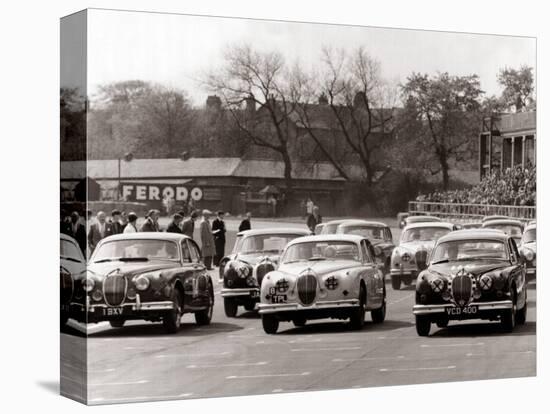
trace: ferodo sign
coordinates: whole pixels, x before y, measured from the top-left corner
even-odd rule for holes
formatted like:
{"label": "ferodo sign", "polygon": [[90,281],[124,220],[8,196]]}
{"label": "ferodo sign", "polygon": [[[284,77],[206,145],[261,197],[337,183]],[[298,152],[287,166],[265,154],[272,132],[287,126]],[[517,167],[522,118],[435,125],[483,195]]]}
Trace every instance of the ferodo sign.
{"label": "ferodo sign", "polygon": [[166,198],[171,198],[177,201],[185,201],[191,199],[195,201],[200,201],[203,197],[203,193],[202,189],[198,187],[190,188],[178,185],[162,184],[145,184],[123,183],[121,185],[122,198],[131,201],[161,201]]}

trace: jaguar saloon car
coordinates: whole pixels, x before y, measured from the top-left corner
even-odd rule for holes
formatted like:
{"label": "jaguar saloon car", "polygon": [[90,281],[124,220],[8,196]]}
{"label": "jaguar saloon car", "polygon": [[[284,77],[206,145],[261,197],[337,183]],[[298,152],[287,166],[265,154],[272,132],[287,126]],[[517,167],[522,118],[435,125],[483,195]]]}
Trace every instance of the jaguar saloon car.
{"label": "jaguar saloon car", "polygon": [[303,229],[281,228],[249,230],[238,233],[236,242],[232,253],[221,261],[223,265],[223,287],[221,292],[224,302],[224,310],[227,317],[233,317],[237,315],[239,306],[243,306],[245,310],[252,311],[260,299],[260,286],[265,275],[277,267],[280,255],[283,249],[288,242],[299,237],[309,235],[309,231]]}
{"label": "jaguar saloon car", "polygon": [[437,222],[444,221],[440,218],[435,216],[425,215],[410,215],[404,219],[404,223],[403,227],[405,227],[411,224],[427,222]]}
{"label": "jaguar saloon car", "polygon": [[516,245],[520,245],[524,228],[524,224],[520,221],[515,219],[505,218],[500,218],[498,219],[485,220],[482,225],[482,228],[494,229],[503,231],[515,239]]}
{"label": "jaguar saloon car", "polygon": [[200,260],[201,254],[196,242],[186,236],[174,233],[151,232],[143,233],[134,233],[109,236],[100,241],[88,263],[87,275],[83,282],[83,287],[86,294],[86,304],[80,310],[81,322],[92,322],[109,321],[112,327],[122,327],[127,320],[145,320],[155,322],[162,322],[167,333],[174,333],[179,330],[181,318],[184,313],[193,313],[198,326],[210,324],[214,303],[213,282]]}
{"label": "jaguar saloon car", "polygon": [[338,225],[335,234],[353,234],[362,236],[368,239],[374,247],[374,253],[377,261],[383,265],[383,271],[385,275],[390,272],[391,259],[391,255],[395,247],[392,236],[391,229],[385,223],[373,221],[359,220],[349,220]]}
{"label": "jaguar saloon car", "polygon": [[527,225],[525,229],[522,236],[521,243],[519,249],[521,254],[524,259],[526,270],[528,276],[536,276],[536,253],[537,249],[536,232],[536,223]]}
{"label": "jaguar saloon car", "polygon": [[60,325],[63,326],[67,323],[68,319],[73,317],[70,306],[71,301],[78,301],[81,303],[85,303],[84,299],[85,295],[82,289],[74,289],[81,286],[80,280],[86,276],[86,261],[80,248],[75,239],[65,234],[61,234],[60,239]]}
{"label": "jaguar saloon car", "polygon": [[437,239],[459,228],[456,224],[444,222],[421,222],[407,225],[402,231],[399,246],[394,249],[391,256],[391,266],[390,270],[392,287],[395,290],[399,290],[402,283],[406,285],[411,285],[421,271],[425,269],[429,255]]}
{"label": "jaguar saloon car", "polygon": [[290,242],[283,251],[278,268],[265,276],[261,285],[261,301],[259,308],[264,331],[268,334],[276,334],[281,321],[292,321],[296,327],[304,326],[308,320],[326,318],[349,319],[352,329],[362,329],[365,319],[365,314],[368,310],[374,323],[384,322],[386,311],[386,293],[383,275],[370,252],[371,248],[369,240],[357,235],[319,235],[299,238]]}
{"label": "jaguar saloon car", "polygon": [[505,331],[512,331],[516,324],[522,324],[526,321],[527,303],[527,294],[525,270],[514,239],[501,231],[486,229],[455,231],[440,238],[432,252],[429,267],[419,275],[416,286],[416,298],[413,310],[416,321],[416,329],[419,336],[428,336],[433,322],[440,328],[446,327],[450,320],[482,319],[487,320],[499,320]]}

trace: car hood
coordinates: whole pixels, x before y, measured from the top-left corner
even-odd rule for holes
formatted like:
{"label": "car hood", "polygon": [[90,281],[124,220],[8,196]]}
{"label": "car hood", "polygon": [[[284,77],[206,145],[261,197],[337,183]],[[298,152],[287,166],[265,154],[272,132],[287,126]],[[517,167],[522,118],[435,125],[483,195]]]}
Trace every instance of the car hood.
{"label": "car hood", "polygon": [[359,262],[351,260],[340,260],[336,261],[330,260],[324,261],[314,261],[290,263],[281,265],[278,270],[288,274],[297,275],[309,269],[319,275],[350,269],[360,266]]}
{"label": "car hood", "polygon": [[128,277],[132,277],[138,274],[153,272],[173,268],[177,266],[177,263],[157,262],[152,263],[148,262],[131,263],[119,262],[108,262],[104,263],[89,264],[88,270],[95,278],[102,279],[108,274],[118,269],[120,273],[124,274]]}
{"label": "car hood", "polygon": [[521,250],[528,249],[529,249],[536,253],[537,247],[537,243],[535,240],[534,242],[524,243],[521,246]]}
{"label": "car hood", "polygon": [[261,262],[266,258],[274,262],[278,262],[280,255],[277,253],[265,253],[261,253],[245,254],[236,254],[233,259],[243,261],[253,266]]}
{"label": "car hood", "polygon": [[455,274],[463,268],[466,272],[471,273],[477,276],[488,272],[494,270],[508,267],[510,265],[508,262],[497,260],[474,260],[467,262],[457,261],[432,265],[429,266],[429,271],[435,272],[446,276],[450,276]]}

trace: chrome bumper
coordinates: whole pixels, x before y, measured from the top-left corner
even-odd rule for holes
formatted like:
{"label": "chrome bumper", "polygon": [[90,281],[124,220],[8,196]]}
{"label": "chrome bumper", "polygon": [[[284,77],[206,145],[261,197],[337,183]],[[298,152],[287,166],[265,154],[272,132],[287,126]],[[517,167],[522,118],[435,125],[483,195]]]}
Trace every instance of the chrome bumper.
{"label": "chrome bumper", "polygon": [[391,275],[408,276],[417,276],[419,272],[417,269],[404,269],[400,268],[400,269],[393,268],[389,270]]}
{"label": "chrome bumper", "polygon": [[526,274],[528,275],[532,275],[536,274],[536,267],[529,267],[527,268],[526,269]]}
{"label": "chrome bumper", "polygon": [[359,306],[359,299],[348,299],[346,300],[324,301],[317,302],[309,306],[305,306],[298,303],[267,304],[262,303],[258,305],[260,315],[261,314],[283,312],[288,311],[311,310],[337,309],[346,308],[350,308]]}
{"label": "chrome bumper", "polygon": [[[413,308],[413,315],[420,315],[445,313],[446,309],[451,308],[455,308],[458,306],[451,304],[438,304],[436,305],[415,305]],[[513,305],[511,300],[502,300],[504,301],[484,302],[473,302],[468,306],[477,306],[479,311],[499,310],[503,310],[512,309]]]}
{"label": "chrome bumper", "polygon": [[250,296],[259,297],[260,289],[256,287],[257,288],[253,287],[249,288],[234,288],[236,289],[225,288],[221,289],[220,294],[223,297],[231,297]]}

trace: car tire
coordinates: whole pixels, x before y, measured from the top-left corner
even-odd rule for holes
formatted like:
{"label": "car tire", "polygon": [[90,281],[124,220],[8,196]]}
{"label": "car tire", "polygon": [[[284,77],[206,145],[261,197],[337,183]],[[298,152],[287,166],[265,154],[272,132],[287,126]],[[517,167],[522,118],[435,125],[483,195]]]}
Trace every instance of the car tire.
{"label": "car tire", "polygon": [[121,328],[124,326],[125,322],[125,320],[110,320],[109,323],[111,327],[116,328]]}
{"label": "car tire", "polygon": [[307,321],[308,320],[304,317],[298,316],[300,317],[296,317],[292,320],[295,327],[302,327],[306,325]]}
{"label": "car tire", "polygon": [[172,334],[176,333],[179,329],[181,324],[181,318],[183,314],[182,308],[182,304],[181,295],[178,289],[173,289],[170,300],[174,303],[174,309],[170,311],[165,314],[162,320],[163,325],[166,333]]}
{"label": "car tire", "polygon": [[350,323],[351,329],[356,330],[360,330],[364,326],[365,318],[365,311],[366,293],[365,289],[363,285],[361,285],[359,297],[359,307],[353,310],[350,319]]}
{"label": "car tire", "polygon": [[253,301],[247,301],[244,306],[245,310],[248,311],[254,311],[256,303]]}
{"label": "car tire", "polygon": [[505,332],[512,332],[515,327],[516,323],[517,305],[517,296],[514,290],[512,301],[512,309],[507,309],[501,313],[501,326]]}
{"label": "car tire", "polygon": [[527,301],[527,296],[523,307],[523,308],[517,311],[515,319],[516,319],[516,323],[517,325],[521,325],[525,324],[527,315],[527,306],[528,302]]}
{"label": "car tire", "polygon": [[416,318],[416,330],[418,335],[421,336],[425,337],[429,336],[429,335],[431,328],[431,323],[430,319],[429,319],[424,316],[420,315],[416,315],[415,320]]}
{"label": "car tire", "polygon": [[209,325],[212,319],[214,303],[214,299],[212,293],[210,295],[210,305],[206,309],[196,312],[195,313],[195,321],[197,325],[201,326],[205,325]]}
{"label": "car tire", "polygon": [[270,334],[274,334],[277,332],[279,325],[279,320],[273,315],[262,315],[262,326],[264,330],[265,333]]}
{"label": "car tire", "polygon": [[377,309],[372,310],[371,313],[371,318],[373,323],[378,324],[383,323],[385,319],[386,315],[387,306],[386,299],[385,290],[384,293],[383,303],[381,307]]}
{"label": "car tire", "polygon": [[393,290],[400,290],[401,282],[401,281],[400,277],[396,275],[392,275],[391,278],[391,282]]}
{"label": "car tire", "polygon": [[225,315],[228,317],[236,317],[238,310],[238,305],[236,301],[234,299],[230,298],[224,298],[224,307]]}

